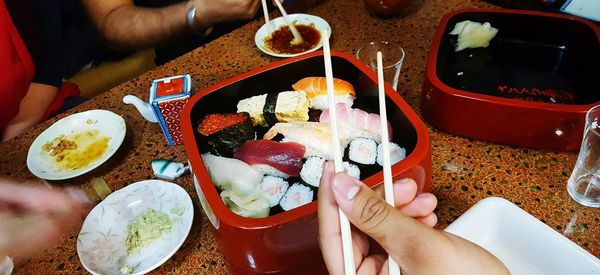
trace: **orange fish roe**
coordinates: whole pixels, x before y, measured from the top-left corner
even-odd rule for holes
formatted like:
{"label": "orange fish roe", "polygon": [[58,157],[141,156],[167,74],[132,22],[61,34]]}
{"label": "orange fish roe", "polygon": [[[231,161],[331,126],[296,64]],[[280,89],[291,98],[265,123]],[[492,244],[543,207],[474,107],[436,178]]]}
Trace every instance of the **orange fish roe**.
{"label": "orange fish roe", "polygon": [[243,122],[249,119],[249,115],[246,113],[236,113],[234,114],[209,114],[202,120],[197,129],[199,133],[205,136],[208,136],[221,131],[226,128]]}

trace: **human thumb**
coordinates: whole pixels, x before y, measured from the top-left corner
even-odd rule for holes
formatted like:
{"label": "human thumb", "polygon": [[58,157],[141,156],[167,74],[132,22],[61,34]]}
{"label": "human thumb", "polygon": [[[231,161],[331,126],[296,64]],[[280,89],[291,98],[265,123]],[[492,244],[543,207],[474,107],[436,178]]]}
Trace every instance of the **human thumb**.
{"label": "human thumb", "polygon": [[400,252],[397,244],[408,235],[420,231],[418,222],[404,215],[399,211],[385,202],[377,193],[369,188],[361,182],[351,177],[344,173],[338,173],[333,177],[332,188],[336,202],[352,223],[359,229],[371,237],[376,241],[389,253]]}

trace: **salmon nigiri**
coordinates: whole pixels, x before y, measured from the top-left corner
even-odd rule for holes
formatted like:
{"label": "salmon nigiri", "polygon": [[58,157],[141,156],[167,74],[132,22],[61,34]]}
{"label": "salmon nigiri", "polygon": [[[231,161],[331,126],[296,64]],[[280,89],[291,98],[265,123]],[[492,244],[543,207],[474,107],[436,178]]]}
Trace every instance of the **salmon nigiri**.
{"label": "salmon nigiri", "polygon": [[[310,102],[310,107],[315,109],[324,110],[328,108],[326,77],[306,77],[293,84],[292,86],[295,91],[304,91],[306,94]],[[334,94],[336,103],[343,103],[352,106],[356,94],[352,84],[346,81],[336,78],[333,79],[334,85]]]}

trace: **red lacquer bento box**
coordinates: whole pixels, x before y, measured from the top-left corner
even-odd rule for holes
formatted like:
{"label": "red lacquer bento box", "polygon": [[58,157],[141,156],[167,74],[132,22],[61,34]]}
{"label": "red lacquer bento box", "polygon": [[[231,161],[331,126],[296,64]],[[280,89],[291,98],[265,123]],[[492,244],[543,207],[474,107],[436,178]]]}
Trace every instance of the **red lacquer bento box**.
{"label": "red lacquer bento box", "polygon": [[[587,20],[567,15],[519,10],[467,9],[450,13],[443,18],[434,37],[428,58],[426,76],[421,99],[422,112],[425,119],[435,127],[453,134],[505,144],[560,151],[576,151],[580,147],[586,110],[600,103],[600,28]],[[499,30],[488,47],[468,49],[455,53],[456,36],[449,34],[457,23],[466,20],[488,23]]]}
{"label": "red lacquer bento box", "polygon": [[[245,73],[200,91],[191,98],[181,114],[184,143],[190,161],[201,203],[215,230],[219,247],[226,258],[229,267],[232,272],[241,274],[282,272],[291,273],[321,273],[326,272],[318,245],[318,235],[317,206],[316,201],[286,212],[279,213],[269,217],[256,219],[239,216],[229,210],[223,202],[208,174],[201,157],[208,149],[203,147],[199,135],[195,130],[199,122],[206,114],[235,112],[237,103],[242,99],[261,94],[291,90],[291,85],[302,78],[310,76],[324,76],[323,52],[319,51],[308,54],[276,62],[264,67]],[[391,141],[398,143],[406,149],[406,158],[394,165],[392,171],[395,179],[407,177],[415,179],[419,185],[419,191],[429,191],[431,187],[431,155],[429,137],[426,126],[404,100],[390,87],[386,85],[388,115],[394,135]],[[376,74],[351,55],[333,51],[332,58],[334,77],[346,80],[354,86],[357,94],[353,106],[372,113],[378,113]],[[373,187],[383,182],[382,173],[378,172],[364,180],[367,185]]]}

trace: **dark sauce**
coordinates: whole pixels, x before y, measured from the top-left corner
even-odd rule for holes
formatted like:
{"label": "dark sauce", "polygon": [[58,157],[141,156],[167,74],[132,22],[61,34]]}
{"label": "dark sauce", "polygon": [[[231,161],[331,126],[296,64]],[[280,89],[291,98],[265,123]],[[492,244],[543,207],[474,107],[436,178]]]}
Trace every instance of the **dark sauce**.
{"label": "dark sauce", "polygon": [[304,52],[313,48],[320,42],[321,36],[320,32],[313,27],[312,23],[311,25],[295,24],[294,26],[297,28],[303,39],[302,43],[293,46],[291,42],[294,38],[292,33],[287,25],[281,27],[275,31],[265,39],[265,46],[276,53],[285,54],[294,54]]}

